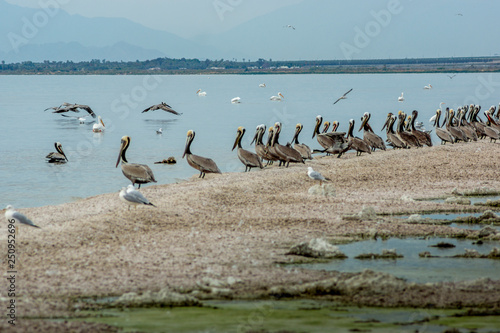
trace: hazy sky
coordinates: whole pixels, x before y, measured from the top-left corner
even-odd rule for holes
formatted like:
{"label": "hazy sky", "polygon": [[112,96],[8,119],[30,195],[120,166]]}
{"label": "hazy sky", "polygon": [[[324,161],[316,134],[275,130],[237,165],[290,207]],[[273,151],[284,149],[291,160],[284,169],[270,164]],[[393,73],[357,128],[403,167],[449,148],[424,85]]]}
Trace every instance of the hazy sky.
{"label": "hazy sky", "polygon": [[228,30],[255,17],[271,12],[282,7],[302,2],[303,0],[184,0],[48,0],[6,0],[6,2],[16,5],[37,8],[54,2],[70,14],[77,14],[88,17],[123,17],[151,28],[167,31],[183,37],[190,37],[201,34],[210,33],[215,33]]}

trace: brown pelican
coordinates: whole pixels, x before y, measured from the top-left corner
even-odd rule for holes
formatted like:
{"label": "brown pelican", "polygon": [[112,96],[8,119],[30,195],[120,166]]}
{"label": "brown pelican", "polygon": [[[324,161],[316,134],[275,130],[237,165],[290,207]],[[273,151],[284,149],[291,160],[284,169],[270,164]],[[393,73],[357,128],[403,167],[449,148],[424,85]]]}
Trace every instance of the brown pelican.
{"label": "brown pelican", "polygon": [[448,120],[446,124],[446,128],[455,139],[455,142],[459,140],[466,142],[468,141],[468,139],[464,132],[458,127],[454,126],[454,111],[453,109],[449,109],[449,116]]}
{"label": "brown pelican", "polygon": [[279,161],[279,165],[280,167],[283,162],[280,156],[277,152],[275,147],[273,145],[273,140],[275,131],[274,127],[271,126],[268,131],[268,135],[265,147],[267,153],[270,159],[267,160],[271,163],[267,164],[271,164],[275,161]]}
{"label": "brown pelican", "polygon": [[128,178],[132,183],[132,185],[139,184],[140,189],[141,184],[145,184],[151,182],[157,182],[152,171],[148,166],[143,164],[129,163],[126,158],[126,152],[130,144],[131,140],[129,136],[123,136],[121,139],[121,143],[120,150],[116,166],[116,168],[121,161],[121,166],[122,172],[126,178]]}
{"label": "brown pelican", "polygon": [[58,107],[51,107],[44,110],[45,111],[50,109],[55,110],[51,113],[62,113],[71,111],[76,113],[80,112],[80,109],[87,111],[89,115],[90,115],[94,118],[96,118],[96,116],[92,109],[87,105],[85,105],[74,103],[75,104],[67,103],[66,102],[64,103]]}
{"label": "brown pelican", "polygon": [[242,138],[245,132],[245,128],[240,126],[237,130],[237,134],[232,150],[236,147],[238,147],[237,152],[238,157],[245,166],[245,172],[250,171],[252,167],[258,167],[261,169],[263,168],[260,157],[256,154],[242,148],[241,143]]}
{"label": "brown pelican", "polygon": [[358,131],[364,130],[363,135],[363,139],[371,148],[373,152],[374,150],[378,148],[379,149],[386,150],[386,147],[383,140],[380,136],[376,135],[371,127],[368,122],[371,116],[371,114],[367,112],[365,112],[362,118],[362,123]]}
{"label": "brown pelican", "polygon": [[370,154],[371,154],[371,149],[369,145],[363,140],[357,137],[354,137],[353,132],[355,122],[354,119],[350,119],[349,123],[349,127],[347,136],[348,144],[350,148],[356,150],[356,156],[360,156],[363,152]]}
{"label": "brown pelican", "polygon": [[334,105],[341,100],[346,99],[347,99],[347,94],[348,94],[353,90],[352,88],[349,90],[336,100],[333,104]]}
{"label": "brown pelican", "polygon": [[404,121],[406,117],[406,115],[401,111],[399,111],[398,116],[398,123],[396,132],[401,141],[405,143],[406,144],[408,148],[413,147],[421,147],[421,145],[416,137],[412,134],[410,132],[404,131]]}
{"label": "brown pelican", "polygon": [[59,164],[62,163],[66,163],[68,160],[65,154],[62,149],[62,146],[60,142],[55,142],[55,146],[56,152],[52,152],[47,155],[46,158],[48,163],[55,163]]}
{"label": "brown pelican", "polygon": [[323,128],[322,133],[327,133],[330,126],[330,122],[329,121],[325,121],[323,124]]}
{"label": "brown pelican", "polygon": [[458,127],[460,127],[470,141],[477,141],[478,139],[477,132],[475,128],[470,124],[469,124],[465,118],[467,110],[466,112],[464,109],[459,108],[457,111],[458,113]]}
{"label": "brown pelican", "polygon": [[187,161],[190,166],[200,171],[199,178],[204,178],[206,173],[221,173],[220,169],[218,168],[216,164],[212,159],[199,156],[191,153],[190,148],[192,142],[195,136],[195,132],[193,130],[189,130],[187,133],[185,148],[182,158],[185,156]]}
{"label": "brown pelican", "polygon": [[167,104],[163,102],[159,103],[161,104],[153,105],[145,109],[142,113],[149,112],[147,111],[163,110],[172,113],[176,115],[180,115],[183,113],[180,113],[172,109],[172,107]]}
{"label": "brown pelican", "polygon": [[407,148],[407,146],[397,135],[394,130],[393,126],[395,122],[396,118],[396,116],[391,113],[388,113],[386,121],[382,129],[386,128],[386,133],[387,137],[386,142],[387,142],[395,148]]}
{"label": "brown pelican", "polygon": [[479,138],[484,138],[488,135],[485,132],[485,130],[486,124],[479,119],[478,115],[480,108],[479,106],[475,107],[475,106],[471,104],[470,109],[471,110],[469,115],[470,119],[469,118],[470,123],[476,130],[476,132]]}
{"label": "brown pelican", "polygon": [[486,136],[490,137],[490,143],[493,139],[496,144],[496,140],[500,139],[500,130],[492,125],[494,124],[498,126],[493,119],[489,113],[485,110],[484,114],[487,118],[488,122],[484,129],[485,131]]}
{"label": "brown pelican", "polygon": [[319,129],[323,120],[322,116],[318,115],[316,118],[316,123],[312,138],[317,137],[318,143],[325,149],[321,150],[314,150],[313,153],[327,153],[327,155],[332,154],[340,154],[336,157],[340,157],[342,153],[343,153],[349,149],[348,144],[345,137],[344,138],[345,132],[338,132],[320,133]]}
{"label": "brown pelican", "polygon": [[[251,145],[255,140],[255,151],[258,156],[263,160],[267,160],[266,166],[271,164],[275,161],[277,161],[280,159],[276,156],[271,154],[268,149],[263,143],[263,137],[267,127],[263,124],[256,126],[256,131],[253,139]],[[272,133],[268,139],[268,145],[270,145],[272,137]]]}
{"label": "brown pelican", "polygon": [[298,123],[295,129],[295,133],[292,139],[293,147],[296,150],[300,153],[303,159],[313,159],[311,154],[312,152],[310,148],[306,145],[304,144],[300,144],[298,140],[298,137],[304,126],[300,123]]}
{"label": "brown pelican", "polygon": [[290,162],[297,163],[304,163],[304,160],[299,152],[291,147],[282,145],[278,142],[281,129],[281,123],[276,121],[274,128],[272,142],[271,146],[274,147],[276,154],[280,157],[280,161],[288,167]]}
{"label": "brown pelican", "polygon": [[432,142],[430,134],[416,129],[415,126],[416,119],[418,115],[418,111],[413,109],[412,113],[411,126],[411,133],[416,136],[418,140],[421,145],[426,145],[430,147],[432,146]]}
{"label": "brown pelican", "polygon": [[453,144],[455,140],[454,139],[452,135],[445,129],[440,127],[439,123],[441,115],[441,109],[437,109],[436,111],[436,115],[431,118],[431,121],[435,121],[433,125],[435,128],[436,135],[441,139],[441,145],[446,144],[446,142],[450,142]]}

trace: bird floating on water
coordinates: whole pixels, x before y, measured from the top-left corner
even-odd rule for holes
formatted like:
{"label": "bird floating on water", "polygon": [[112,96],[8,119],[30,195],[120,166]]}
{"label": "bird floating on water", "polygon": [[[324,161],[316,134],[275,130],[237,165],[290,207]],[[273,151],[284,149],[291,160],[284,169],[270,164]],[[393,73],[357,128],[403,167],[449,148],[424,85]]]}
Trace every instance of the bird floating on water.
{"label": "bird floating on water", "polygon": [[236,104],[241,103],[241,98],[239,97],[235,97],[231,99],[231,103]]}
{"label": "bird floating on water", "polygon": [[429,90],[433,88],[431,84],[429,84],[425,86],[424,87],[423,89]]}
{"label": "bird floating on water", "polygon": [[59,142],[55,142],[55,146],[56,152],[50,152],[46,157],[48,163],[55,163],[57,164],[66,163],[68,160],[65,154],[62,149],[62,144]]}
{"label": "bird floating on water", "polygon": [[320,173],[316,171],[314,171],[312,167],[308,167],[308,171],[307,173],[309,177],[310,178],[314,180],[319,180],[321,186],[323,181],[331,181],[331,179],[325,177]]}
{"label": "bird floating on water", "polygon": [[160,129],[156,130],[157,135],[158,134],[162,134],[162,128],[158,128]]}
{"label": "bird floating on water", "polygon": [[124,186],[119,193],[119,198],[127,204],[130,211],[130,205],[150,205],[156,207],[153,203],[152,203],[139,191],[135,189],[133,185],[129,184],[126,188]]}
{"label": "bird floating on water", "polygon": [[260,85],[259,83],[259,87],[264,88],[266,87],[266,84],[265,83],[261,83]]}
{"label": "bird floating on water", "polygon": [[172,113],[176,115],[180,115],[183,114],[176,111],[170,106],[167,104],[163,102],[162,102],[159,104],[153,105],[149,107],[142,111],[142,113],[149,112],[147,111],[163,110]]}
{"label": "bird floating on water", "polygon": [[[38,228],[40,228],[40,227],[36,225],[28,218],[24,215],[15,210],[13,206],[9,204],[6,208],[5,216],[7,220],[9,223],[16,222]],[[14,220],[16,221],[11,221]]]}
{"label": "bird floating on water", "polygon": [[105,126],[101,117],[102,116],[98,116],[98,122],[95,124],[93,124],[93,132],[98,133],[103,132],[105,130]]}
{"label": "bird floating on water", "polygon": [[404,100],[403,91],[399,97],[398,96],[398,101],[401,102],[405,101]]}
{"label": "bird floating on water", "polygon": [[352,88],[349,90],[340,97],[333,103],[334,105],[338,102],[343,99],[347,99],[346,95],[347,97],[347,93],[348,94],[354,89]]}
{"label": "bird floating on water", "polygon": [[207,95],[207,92],[206,91],[202,91],[202,89],[198,89],[198,91],[196,93],[197,95],[203,97]]}
{"label": "bird floating on water", "polygon": [[284,97],[281,92],[277,92],[279,93],[276,95],[271,96],[270,99],[272,101],[281,101],[285,98]]}

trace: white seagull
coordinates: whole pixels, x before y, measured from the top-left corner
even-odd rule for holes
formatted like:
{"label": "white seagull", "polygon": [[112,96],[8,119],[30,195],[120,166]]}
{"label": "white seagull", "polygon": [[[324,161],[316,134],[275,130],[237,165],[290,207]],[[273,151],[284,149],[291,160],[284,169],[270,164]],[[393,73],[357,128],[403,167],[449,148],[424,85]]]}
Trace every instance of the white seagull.
{"label": "white seagull", "polygon": [[156,130],[157,135],[158,134],[162,134],[162,128],[158,128],[160,129]]}
{"label": "white seagull", "polygon": [[346,95],[350,93],[353,89],[352,87],[350,90],[345,93],[334,102],[333,104],[335,104],[341,100],[343,99],[347,99]]}
{"label": "white seagull", "polygon": [[11,223],[19,222],[19,223],[27,225],[38,228],[40,228],[40,227],[36,225],[28,218],[24,215],[13,209],[15,208],[11,205],[8,205],[6,208],[5,216],[8,222]]}
{"label": "white seagull", "polygon": [[322,182],[325,181],[330,181],[331,179],[325,177],[318,172],[313,170],[313,168],[312,167],[308,167],[308,174],[309,178],[310,178],[314,180],[318,180],[320,181],[320,185],[322,185]]}
{"label": "white seagull", "polygon": [[98,116],[98,122],[95,124],[93,124],[93,132],[100,133],[98,132],[103,132],[105,130],[105,126],[102,120],[101,116]]}
{"label": "white seagull", "polygon": [[129,209],[130,209],[130,205],[150,205],[156,207],[153,203],[151,203],[148,199],[144,197],[142,193],[135,189],[133,185],[131,184],[126,187],[127,188],[123,187],[121,190],[119,194],[119,198],[124,202],[129,205]]}
{"label": "white seagull", "polygon": [[398,97],[398,101],[401,102],[405,101],[404,100],[403,92],[402,91],[401,96]]}
{"label": "white seagull", "polygon": [[241,99],[240,97],[236,97],[231,99],[231,103],[235,104],[240,103],[241,103]]}
{"label": "white seagull", "polygon": [[284,96],[280,93],[282,92],[278,92],[277,96],[275,95],[271,96],[270,99],[272,101],[282,101],[283,98],[284,100]]}
{"label": "white seagull", "polygon": [[202,96],[202,97],[207,95],[206,91],[202,91],[202,89],[200,89],[196,92],[198,96]]}

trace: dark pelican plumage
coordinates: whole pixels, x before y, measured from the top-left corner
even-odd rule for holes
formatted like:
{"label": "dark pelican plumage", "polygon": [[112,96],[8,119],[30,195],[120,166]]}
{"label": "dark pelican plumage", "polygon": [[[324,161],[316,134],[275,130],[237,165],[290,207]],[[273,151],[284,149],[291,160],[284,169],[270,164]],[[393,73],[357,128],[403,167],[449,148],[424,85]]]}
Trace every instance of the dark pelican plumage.
{"label": "dark pelican plumage", "polygon": [[[484,113],[487,118],[488,121],[484,129],[485,131],[486,137],[487,135],[490,139],[490,143],[493,139],[496,144],[496,140],[500,139],[500,127],[494,120],[488,112],[489,111],[485,110]],[[496,124],[496,127],[492,126]]]}
{"label": "dark pelican plumage", "polygon": [[151,106],[142,111],[142,113],[149,112],[147,111],[163,110],[176,115],[180,115],[183,114],[176,111],[170,106],[164,102],[159,103],[161,104],[153,105]]}
{"label": "dark pelican plumage", "polygon": [[131,140],[129,136],[123,136],[121,139],[121,143],[120,150],[117,162],[116,167],[121,163],[122,174],[132,182],[132,185],[139,184],[139,189],[142,184],[153,182],[157,182],[151,169],[146,164],[128,163],[126,156],[126,152],[130,144]]}
{"label": "dark pelican plumage", "polygon": [[470,141],[477,141],[478,137],[476,129],[466,120],[466,112],[468,112],[464,109],[460,108],[457,110],[458,114],[458,127],[460,127]]}
{"label": "dark pelican plumage", "polygon": [[386,127],[386,133],[387,137],[386,142],[387,142],[395,148],[407,148],[407,146],[397,135],[393,127],[396,120],[396,116],[391,113],[388,113],[385,123],[381,130],[385,129]]}
{"label": "dark pelican plumage", "polygon": [[250,171],[252,167],[257,167],[261,169],[263,168],[262,163],[260,157],[256,154],[242,148],[241,143],[242,138],[245,132],[245,128],[240,126],[237,130],[237,134],[232,150],[238,146],[237,153],[238,157],[245,166],[245,172]]}
{"label": "dark pelican plumage", "polygon": [[281,130],[281,122],[275,122],[271,146],[273,147],[276,153],[279,157],[281,162],[288,168],[290,162],[295,163],[304,163],[304,160],[299,152],[291,147],[279,144],[279,137]]}
{"label": "dark pelican plumage", "polygon": [[413,147],[421,147],[421,145],[416,137],[412,134],[411,133],[404,130],[404,123],[406,116],[403,111],[399,111],[398,114],[398,121],[397,128],[396,132],[401,141],[405,143],[406,144],[408,148]]}
{"label": "dark pelican plumage", "polygon": [[371,154],[371,149],[369,145],[362,139],[354,136],[353,133],[354,126],[355,122],[354,119],[350,119],[349,123],[349,127],[347,136],[348,144],[350,148],[356,150],[356,154],[357,156],[362,155],[360,154],[364,152],[370,154]]}
{"label": "dark pelican plumage", "polygon": [[310,148],[306,145],[304,144],[300,144],[298,140],[298,137],[304,126],[300,123],[298,123],[295,128],[295,132],[293,137],[292,140],[293,148],[298,151],[301,155],[303,159],[313,159],[311,154],[312,152]]}
{"label": "dark pelican plumage", "polygon": [[212,159],[192,154],[190,148],[192,142],[195,136],[195,132],[193,130],[189,130],[187,133],[185,148],[182,158],[186,157],[188,164],[192,167],[200,171],[199,178],[204,178],[206,173],[221,173],[220,169],[218,168],[216,164]]}
{"label": "dark pelican plumage", "polygon": [[318,115],[316,118],[316,123],[312,138],[317,137],[318,143],[325,149],[321,150],[314,150],[313,153],[327,153],[327,155],[332,154],[338,154],[337,158],[338,157],[349,149],[347,141],[348,140],[344,137],[345,133],[343,132],[336,132],[320,133],[319,129],[323,120],[322,116]]}
{"label": "dark pelican plumage", "polygon": [[468,139],[464,132],[459,128],[460,127],[455,126],[454,120],[454,110],[450,108],[448,112],[449,114],[448,120],[446,124],[446,128],[455,139],[455,142],[460,140],[466,142],[468,141]]}
{"label": "dark pelican plumage", "polygon": [[46,157],[48,163],[55,163],[59,164],[60,163],[66,163],[68,160],[65,154],[62,149],[62,144],[59,142],[55,142],[55,146],[56,152],[50,152]]}
{"label": "dark pelican plumage", "polygon": [[371,114],[367,112],[365,112],[362,118],[362,123],[358,131],[364,130],[363,133],[363,139],[371,148],[373,152],[376,149],[386,150],[386,145],[385,147],[384,141],[381,137],[374,133],[373,129],[371,127],[368,122],[371,116]]}
{"label": "dark pelican plumage", "polygon": [[439,123],[442,111],[441,112],[441,108],[436,110],[436,115],[431,118],[431,122],[433,118],[434,123],[433,125],[435,128],[436,135],[441,139],[441,144],[443,145],[447,143],[445,142],[450,142],[453,144],[455,140],[454,139],[452,135],[445,129],[440,126]]}
{"label": "dark pelican plumage", "polygon": [[415,136],[416,136],[418,140],[421,145],[426,145],[430,147],[432,146],[432,142],[430,134],[416,129],[415,126],[416,119],[418,115],[418,111],[413,109],[412,113],[411,124],[411,133]]}

